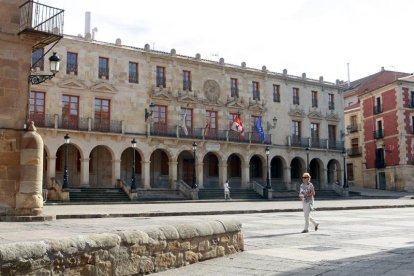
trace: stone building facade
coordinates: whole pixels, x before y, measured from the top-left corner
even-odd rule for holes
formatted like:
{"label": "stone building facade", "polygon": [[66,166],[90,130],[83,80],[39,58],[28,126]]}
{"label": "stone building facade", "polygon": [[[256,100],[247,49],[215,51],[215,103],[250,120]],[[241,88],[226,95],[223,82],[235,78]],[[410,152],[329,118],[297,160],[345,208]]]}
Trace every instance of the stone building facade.
{"label": "stone building facade", "polygon": [[[35,128],[27,126],[28,114],[29,90],[30,89],[28,80],[31,73],[31,55],[33,50],[45,47],[50,43],[56,42],[61,36],[60,32],[63,32],[63,11],[55,8],[43,6],[32,1],[0,0],[0,63],[0,214],[21,215],[40,215],[43,205],[42,191],[43,143],[40,135],[36,133]],[[33,14],[33,9],[42,12],[42,16]],[[50,22],[50,17],[54,17],[54,21]],[[36,27],[33,26],[36,19]]]}
{"label": "stone building facade", "polygon": [[[379,72],[351,83],[351,87],[345,93],[345,102],[355,102],[345,108],[345,120],[348,132],[346,144],[349,149],[356,151],[361,149],[360,154],[351,156],[348,160],[348,175],[357,175],[355,182],[363,187],[400,191],[413,191],[414,187],[412,182],[414,161],[413,152],[414,142],[413,138],[414,104],[414,77],[406,73],[382,70]],[[359,143],[354,141],[359,138]]]}
{"label": "stone building facade", "polygon": [[[316,187],[323,190],[343,176],[342,156],[344,131],[342,90],[338,84],[307,78],[305,73],[301,77],[288,75],[286,70],[282,73],[271,72],[264,67],[260,70],[247,67],[244,61],[240,66],[226,64],[222,58],[218,62],[202,59],[199,54],[193,57],[179,55],[173,48],[169,53],[150,49],[149,45],[139,48],[122,45],[121,40],[111,43],[94,41],[88,33],[85,37],[65,36],[54,49],[62,58],[61,71],[50,81],[31,87],[31,100],[30,115],[45,142],[44,159],[44,186],[50,187],[51,178],[62,182],[65,163],[68,170],[69,187],[114,187],[119,180],[130,186],[135,154],[135,171],[138,190],[176,189],[178,184],[184,182],[191,186],[195,160],[195,182],[199,188],[220,188],[227,178],[233,188],[251,188],[252,183],[266,184],[266,169],[269,167],[272,187],[277,190],[293,189],[300,181],[308,163]],[[230,128],[238,116],[244,127],[244,136]],[[255,127],[260,117],[264,131],[263,141]],[[70,144],[66,147],[63,143],[66,133],[70,136]],[[138,141],[135,153],[131,146],[131,139]],[[267,167],[266,145],[270,147],[269,162]],[[194,142],[198,145],[194,153],[192,146]]]}

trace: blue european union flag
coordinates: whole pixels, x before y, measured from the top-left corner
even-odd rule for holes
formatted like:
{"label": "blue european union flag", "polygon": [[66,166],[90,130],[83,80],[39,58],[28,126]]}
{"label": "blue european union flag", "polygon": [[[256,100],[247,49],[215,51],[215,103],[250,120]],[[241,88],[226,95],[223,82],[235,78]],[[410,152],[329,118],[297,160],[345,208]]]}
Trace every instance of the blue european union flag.
{"label": "blue european union flag", "polygon": [[258,117],[257,121],[256,122],[256,130],[258,133],[261,139],[261,142],[264,143],[265,141],[265,137],[262,125],[261,118],[262,117]]}

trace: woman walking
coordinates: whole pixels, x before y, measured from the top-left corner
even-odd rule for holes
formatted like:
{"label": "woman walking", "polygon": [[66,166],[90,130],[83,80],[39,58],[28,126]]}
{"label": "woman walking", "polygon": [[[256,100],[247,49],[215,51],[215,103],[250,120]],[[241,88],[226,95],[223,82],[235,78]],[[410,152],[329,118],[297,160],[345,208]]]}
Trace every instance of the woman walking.
{"label": "woman walking", "polygon": [[305,219],[305,225],[304,229],[301,233],[307,233],[309,232],[308,227],[309,229],[309,220],[314,226],[315,231],[317,231],[319,226],[319,222],[318,224],[311,216],[311,212],[313,209],[314,198],[315,192],[313,184],[310,181],[311,177],[309,173],[304,173],[302,177],[302,182],[303,182],[300,187],[299,197],[301,198],[303,206],[303,210]]}

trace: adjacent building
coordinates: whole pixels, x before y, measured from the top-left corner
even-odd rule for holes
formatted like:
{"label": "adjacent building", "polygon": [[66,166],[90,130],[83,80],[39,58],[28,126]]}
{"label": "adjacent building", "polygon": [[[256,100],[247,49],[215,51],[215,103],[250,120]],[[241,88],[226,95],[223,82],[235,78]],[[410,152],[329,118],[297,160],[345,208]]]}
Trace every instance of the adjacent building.
{"label": "adjacent building", "polygon": [[347,171],[348,179],[358,185],[370,188],[399,191],[414,191],[414,185],[412,179],[414,175],[414,154],[413,150],[414,142],[413,136],[414,106],[414,78],[412,74],[384,70],[383,67],[380,72],[352,82],[344,93],[345,111],[345,121],[347,133],[346,140],[346,148],[348,148]]}
{"label": "adjacent building", "polygon": [[[44,187],[50,187],[53,181],[63,182],[65,167],[68,173],[68,184],[69,188],[84,187],[113,187],[122,184],[130,186],[134,175],[137,188],[144,191],[176,190],[180,184],[202,188],[221,188],[225,180],[229,178],[231,187],[249,189],[256,183],[266,185],[266,171],[270,170],[271,186],[276,190],[294,189],[301,181],[302,174],[308,167],[312,176],[312,181],[318,189],[326,189],[338,179],[343,179],[343,160],[342,155],[345,133],[344,128],[342,88],[336,83],[325,82],[322,76],[317,80],[307,78],[305,74],[298,76],[289,75],[285,69],[283,73],[270,72],[264,65],[261,70],[247,67],[245,61],[239,66],[225,63],[223,57],[218,61],[204,60],[198,53],[193,57],[179,55],[174,48],[169,53],[151,49],[148,44],[141,48],[122,45],[120,38],[114,43],[101,42],[92,39],[89,32],[84,37],[67,35],[53,48],[62,58],[61,70],[52,80],[30,87],[30,120],[34,121],[45,143],[44,158]],[[240,119],[244,129],[243,134],[231,129],[236,118]],[[70,137],[70,144],[64,146],[64,137],[67,133]],[[263,129],[263,136],[259,132],[258,120]],[[135,149],[131,144],[133,138],[138,143]],[[268,157],[265,152],[267,145],[271,149]],[[47,67],[47,60],[42,60],[41,64]],[[33,52],[33,63],[37,54]]]}

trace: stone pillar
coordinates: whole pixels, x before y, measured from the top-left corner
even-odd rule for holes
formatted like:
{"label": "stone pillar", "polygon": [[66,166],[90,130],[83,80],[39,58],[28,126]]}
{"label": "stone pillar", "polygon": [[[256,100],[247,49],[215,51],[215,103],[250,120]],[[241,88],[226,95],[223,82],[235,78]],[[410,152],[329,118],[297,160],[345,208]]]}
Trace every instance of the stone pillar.
{"label": "stone pillar", "polygon": [[43,168],[43,156],[44,146],[42,138],[37,132],[33,122],[31,122],[27,132],[23,133],[20,156],[20,181],[19,190],[16,196],[16,215],[39,215],[42,213],[43,203],[42,190]]}
{"label": "stone pillar", "polygon": [[150,182],[150,163],[152,162],[148,161],[142,161],[143,165],[142,172],[142,181],[144,189],[151,189]]}
{"label": "stone pillar", "polygon": [[219,166],[219,185],[222,189],[223,188],[224,182],[228,179],[227,174],[227,162],[224,161],[223,160]]}
{"label": "stone pillar", "polygon": [[116,186],[114,185],[116,184],[118,179],[121,179],[121,161],[120,159],[116,159],[112,161],[112,185]]}
{"label": "stone pillar", "polygon": [[250,176],[250,166],[248,165],[242,165],[241,180],[241,188],[249,188]]}
{"label": "stone pillar", "polygon": [[292,190],[292,188],[295,189],[293,188],[295,187],[292,187],[291,179],[291,170],[290,166],[285,166],[287,167],[283,167],[283,180],[286,184],[286,189],[288,190]]}
{"label": "stone pillar", "polygon": [[176,183],[177,181],[177,168],[178,162],[176,161],[170,161],[169,164],[169,185],[170,189],[175,190],[177,187]]}
{"label": "stone pillar", "polygon": [[318,188],[323,189],[328,187],[327,178],[327,174],[328,170],[325,168],[321,168],[320,171],[321,171],[320,178],[320,187]]}
{"label": "stone pillar", "polygon": [[[50,185],[50,180],[56,176],[56,157],[48,157],[47,160],[47,169],[46,167],[47,173],[47,177],[46,181],[47,185]],[[50,186],[46,187],[49,188],[49,187]]]}
{"label": "stone pillar", "polygon": [[90,159],[88,158],[83,158],[85,159],[81,159],[81,169],[80,182],[80,186],[87,187],[91,186],[90,185],[89,180],[89,165]]}
{"label": "stone pillar", "polygon": [[203,161],[198,159],[202,159],[201,158],[197,158],[196,167],[196,184],[197,184],[199,188],[203,187]]}

